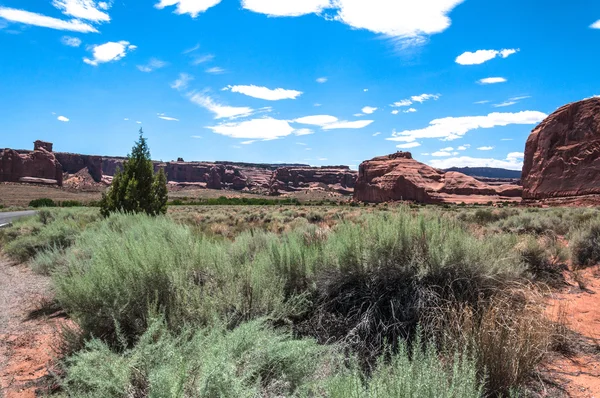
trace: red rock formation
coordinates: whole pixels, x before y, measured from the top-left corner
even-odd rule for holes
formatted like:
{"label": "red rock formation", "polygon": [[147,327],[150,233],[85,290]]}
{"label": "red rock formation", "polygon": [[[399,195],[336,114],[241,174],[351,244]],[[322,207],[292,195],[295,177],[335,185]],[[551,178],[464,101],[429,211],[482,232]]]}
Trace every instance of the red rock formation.
{"label": "red rock formation", "polygon": [[35,179],[54,180],[57,185],[62,186],[62,167],[55,157],[53,153],[49,152],[42,147],[38,148],[40,149],[24,154],[19,154],[16,150],[4,149],[0,156],[0,181],[13,182],[35,182]]}
{"label": "red rock formation", "polygon": [[526,143],[524,165],[522,179],[524,190],[523,199],[541,199],[587,195],[600,194],[600,98],[592,98],[563,106],[551,115],[533,130]]}
{"label": "red rock formation", "polygon": [[71,174],[77,174],[85,168],[96,183],[101,182],[103,173],[102,163],[102,157],[98,156],[84,155],[58,152],[55,155],[57,159],[61,164],[63,169],[63,172]]}
{"label": "red rock formation", "polygon": [[327,167],[282,167],[277,169],[274,173],[271,182],[272,189],[278,191],[292,191],[300,189],[315,188],[322,187],[321,183],[329,187],[333,187],[340,186],[342,190],[347,191],[352,189],[355,185],[357,173],[351,170],[346,166],[331,166]]}
{"label": "red rock formation", "polygon": [[476,180],[472,177],[456,172],[443,172],[414,160],[409,152],[399,152],[394,154],[375,158],[360,165],[358,179],[354,192],[355,200],[374,203],[403,200],[427,203],[460,202],[471,196],[477,196],[479,201],[508,200],[508,197],[520,197],[521,193],[520,186],[492,186]]}

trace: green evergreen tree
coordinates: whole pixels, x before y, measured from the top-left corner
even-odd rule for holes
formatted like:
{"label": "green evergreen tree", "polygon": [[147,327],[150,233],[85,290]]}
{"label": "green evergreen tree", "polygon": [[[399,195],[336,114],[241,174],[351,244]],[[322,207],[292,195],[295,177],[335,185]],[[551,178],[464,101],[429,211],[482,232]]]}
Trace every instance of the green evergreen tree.
{"label": "green evergreen tree", "polygon": [[121,211],[129,213],[135,213],[144,212],[150,215],[166,214],[168,196],[166,175],[162,169],[155,174],[148,145],[141,128],[140,135],[133,148],[131,154],[127,156],[123,170],[118,170],[113,179],[113,183],[107,193],[103,195],[101,202],[101,213],[106,216],[115,211]]}

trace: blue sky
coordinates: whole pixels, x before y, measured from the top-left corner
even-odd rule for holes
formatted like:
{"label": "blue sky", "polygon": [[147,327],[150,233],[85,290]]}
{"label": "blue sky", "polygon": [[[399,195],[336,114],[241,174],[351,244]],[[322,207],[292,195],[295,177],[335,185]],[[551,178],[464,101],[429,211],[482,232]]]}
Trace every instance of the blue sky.
{"label": "blue sky", "polygon": [[437,167],[464,166],[492,166],[520,169],[525,142],[533,126],[563,104],[600,94],[600,77],[595,60],[600,49],[600,1],[576,0],[566,8],[561,0],[515,0],[219,0],[0,0],[0,120],[0,147],[30,148],[34,139],[52,140],[57,151],[125,156],[143,126],[154,159],[223,160],[272,163],[293,162],[321,165],[343,164],[355,167],[364,159],[408,149],[416,159]]}

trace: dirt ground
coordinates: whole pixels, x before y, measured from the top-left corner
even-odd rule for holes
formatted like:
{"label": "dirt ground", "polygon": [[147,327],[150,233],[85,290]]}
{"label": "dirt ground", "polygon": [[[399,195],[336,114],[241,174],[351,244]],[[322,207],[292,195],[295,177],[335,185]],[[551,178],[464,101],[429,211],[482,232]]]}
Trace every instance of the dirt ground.
{"label": "dirt ground", "polygon": [[37,393],[48,392],[52,385],[49,369],[55,357],[54,346],[59,340],[60,328],[66,321],[62,314],[48,305],[52,296],[49,278],[33,274],[26,266],[12,263],[0,255],[0,398],[28,398],[35,397]]}
{"label": "dirt ground", "polygon": [[569,273],[566,278],[570,286],[563,291],[552,295],[549,303],[548,312],[555,314],[562,313],[562,318],[568,328],[575,332],[569,337],[574,341],[570,342],[578,347],[571,352],[567,352],[562,355],[554,355],[547,363],[542,365],[542,374],[552,380],[565,392],[572,398],[600,398],[600,267],[595,267],[575,273]]}

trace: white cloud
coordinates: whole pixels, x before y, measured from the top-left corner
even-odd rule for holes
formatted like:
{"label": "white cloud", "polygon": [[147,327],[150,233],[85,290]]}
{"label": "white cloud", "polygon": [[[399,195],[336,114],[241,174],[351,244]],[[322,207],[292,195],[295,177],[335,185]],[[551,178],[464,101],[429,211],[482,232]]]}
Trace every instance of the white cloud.
{"label": "white cloud", "polygon": [[103,10],[107,10],[111,7],[111,3],[105,2],[98,2],[98,8],[102,9]]}
{"label": "white cloud", "polygon": [[322,158],[318,158],[317,160],[322,161],[327,161],[328,159],[329,158],[325,158],[321,157]]}
{"label": "white cloud", "polygon": [[197,50],[200,48],[200,44],[198,42],[196,45],[190,48],[183,51],[182,54],[188,54]]}
{"label": "white cloud", "polygon": [[137,124],[142,124],[142,122],[140,121],[136,121]]}
{"label": "white cloud", "polygon": [[314,131],[310,129],[304,128],[300,128],[302,129],[296,129],[294,132],[295,135],[300,136],[309,135],[314,134]]}
{"label": "white cloud", "polygon": [[325,18],[338,21],[357,29],[363,29],[392,38],[404,40],[410,44],[420,44],[426,41],[426,36],[444,31],[449,27],[451,22],[448,15],[454,8],[464,0],[430,0],[426,2],[415,0],[380,0],[373,2],[366,2],[362,0],[247,0],[243,0],[242,4],[245,9],[271,16],[299,16],[314,13],[321,15]]}
{"label": "white cloud", "polygon": [[3,7],[0,7],[0,17],[12,22],[21,23],[29,25],[54,29],[56,30],[71,31],[83,33],[96,33],[99,31],[93,26],[76,19],[68,21],[50,17],[44,15],[22,10]]}
{"label": "white cloud", "polygon": [[294,120],[294,122],[302,124],[321,126],[325,126],[325,125],[337,122],[338,118],[328,115],[316,115],[312,116],[308,116],[300,118]]}
{"label": "white cloud", "polygon": [[98,9],[95,1],[91,0],[53,0],[52,5],[58,9],[64,14],[80,20],[86,20],[94,22],[110,22],[110,16],[106,13]]}
{"label": "white cloud", "polygon": [[211,126],[207,127],[215,133],[234,138],[244,139],[263,140],[269,140],[281,138],[292,134],[295,129],[285,120],[279,120],[268,117],[267,118],[246,120],[247,121],[225,123],[215,126]]}
{"label": "white cloud", "polygon": [[531,98],[531,96],[527,96],[528,95],[524,96],[521,96],[513,97],[508,100],[512,101],[519,101],[525,99]]}
{"label": "white cloud", "polygon": [[522,152],[512,152],[507,155],[507,160],[512,161],[517,161],[520,159],[524,159],[524,153]]}
{"label": "white cloud", "polygon": [[309,116],[300,118],[293,120],[293,122],[303,124],[313,125],[320,126],[323,130],[344,129],[360,129],[365,127],[369,125],[374,122],[373,120],[345,121],[341,121],[337,118],[333,116],[327,115],[317,115],[313,116]]}
{"label": "white cloud", "polygon": [[509,138],[502,138],[501,141],[512,141],[515,139]]}
{"label": "white cloud", "polygon": [[330,7],[330,0],[242,0],[242,6],[246,9],[258,13],[264,14],[275,17],[289,17],[300,16],[313,13],[319,13],[324,9]]}
{"label": "white cloud", "polygon": [[404,107],[412,105],[413,102],[411,100],[407,99],[403,100],[396,102],[391,105],[393,107]]}
{"label": "white cloud", "polygon": [[62,44],[72,47],[78,47],[80,46],[82,42],[81,39],[74,37],[67,36],[63,36],[61,39]]}
{"label": "white cloud", "polygon": [[450,152],[454,151],[454,148],[452,147],[445,147],[447,148],[440,149],[440,151],[445,152]]}
{"label": "white cloud", "polygon": [[379,108],[375,107],[365,106],[367,107],[362,108],[362,112],[365,114],[373,114]]}
{"label": "white cloud", "polygon": [[167,116],[164,114],[158,114],[158,118],[163,119],[161,120],[172,121],[179,121],[179,119]]}
{"label": "white cloud", "polygon": [[119,60],[126,56],[127,52],[138,48],[126,41],[121,41],[119,42],[110,42],[100,45],[92,46],[93,59],[83,58],[84,62],[90,65],[97,66],[102,63],[106,63]]}
{"label": "white cloud", "polygon": [[368,126],[374,122],[373,120],[362,120],[358,121],[341,121],[329,124],[322,127],[323,130],[344,129],[361,129]]}
{"label": "white cloud", "polygon": [[405,113],[414,113],[418,111],[414,108],[410,108],[402,112]]}
{"label": "white cloud", "polygon": [[129,121],[129,118],[124,118],[124,121]]}
{"label": "white cloud", "polygon": [[244,141],[240,143],[243,145],[249,145],[254,143],[255,142],[257,141],[255,140],[250,140],[248,141]]}
{"label": "white cloud", "polygon": [[370,89],[367,88],[363,89],[363,92],[368,92],[369,90]]}
{"label": "white cloud", "polygon": [[400,132],[393,132],[392,137],[386,139],[393,141],[410,142],[425,138],[434,138],[446,140],[453,140],[461,137],[469,131],[484,128],[492,128],[498,126],[505,126],[513,124],[522,125],[538,124],[548,116],[542,112],[534,111],[523,111],[516,113],[500,113],[496,112],[483,116],[448,117],[432,120],[428,126],[422,129],[412,130],[407,130]]}
{"label": "white cloud", "polygon": [[317,82],[322,84],[327,82],[329,80],[325,77],[319,77],[321,78],[317,78],[316,81]]}
{"label": "white cloud", "polygon": [[478,50],[475,52],[466,52],[462,54],[456,58],[455,62],[461,65],[477,65],[482,64],[488,61],[497,57],[507,58],[509,56],[519,51],[519,49],[505,49],[501,50]]}
{"label": "white cloud", "polygon": [[476,148],[481,151],[489,151],[494,149],[496,147],[490,146],[484,146]]}
{"label": "white cloud", "polygon": [[355,113],[357,114],[353,114],[353,116],[357,117],[361,117],[365,115],[361,113]]}
{"label": "white cloud", "polygon": [[160,0],[160,2],[155,5],[156,8],[161,9],[172,6],[177,6],[174,13],[181,15],[185,14],[189,14],[192,18],[196,18],[199,14],[205,12],[210,8],[219,4],[222,0]]}
{"label": "white cloud", "polygon": [[228,118],[232,118],[249,116],[255,111],[251,108],[247,107],[237,107],[222,105],[217,103],[210,97],[204,94],[198,93],[190,93],[190,101],[206,109],[215,114],[215,119]]}
{"label": "white cloud", "polygon": [[410,142],[412,143],[400,144],[396,146],[396,147],[400,149],[406,149],[413,148],[421,146],[421,144],[417,142]]}
{"label": "white cloud", "polygon": [[64,116],[58,116],[57,119],[58,120],[62,122],[69,122],[70,120],[70,119]]}
{"label": "white cloud", "polygon": [[282,100],[287,99],[295,99],[304,93],[294,90],[289,90],[281,88],[271,89],[264,87],[257,86],[253,85],[237,85],[235,86],[229,86],[224,88],[223,90],[230,90],[233,92],[243,94],[248,96],[265,100],[274,101]]}
{"label": "white cloud", "polygon": [[212,67],[207,69],[206,68],[206,73],[215,74],[221,74],[225,72],[225,69],[224,69],[220,67]]}
{"label": "white cloud", "polygon": [[200,56],[196,56],[191,62],[192,65],[199,65],[210,61],[214,59],[215,58],[214,55],[210,54],[205,54],[207,55]]}
{"label": "white cloud", "polygon": [[502,168],[514,170],[521,170],[523,165],[522,158],[520,153],[510,153],[505,160],[500,160],[492,158],[475,158],[463,156],[464,157],[455,157],[444,159],[434,159],[428,162],[432,167],[443,169],[454,167],[487,167]]}
{"label": "white cloud", "polygon": [[464,144],[466,145],[462,145],[457,148],[458,151],[464,151],[468,149],[472,145],[468,144]]}
{"label": "white cloud", "polygon": [[497,108],[500,107],[505,107],[514,105],[518,102],[516,101],[507,101],[497,104],[495,104],[492,106]]}
{"label": "white cloud", "polygon": [[436,100],[442,95],[439,94],[423,94],[419,95],[413,96],[411,98],[412,101],[422,103],[426,101],[431,99]]}
{"label": "white cloud", "polygon": [[377,132],[373,134],[374,137],[377,136],[381,135],[381,132]]}
{"label": "white cloud", "polygon": [[483,84],[490,84],[503,83],[507,81],[508,80],[502,77],[490,77],[488,78],[484,78],[479,80],[478,83]]}
{"label": "white cloud", "polygon": [[183,90],[187,88],[189,84],[189,82],[193,80],[193,78],[191,75],[184,73],[180,73],[179,78],[172,83],[170,84],[171,88],[178,90]]}
{"label": "white cloud", "polygon": [[296,145],[306,146],[307,144],[306,143],[298,142],[297,141]]}
{"label": "white cloud", "polygon": [[153,58],[145,65],[138,65],[137,67],[140,71],[148,73],[161,68],[166,67],[167,63],[158,59],[154,58]]}
{"label": "white cloud", "polygon": [[595,29],[600,29],[600,20],[597,21],[591,25],[590,24],[590,28]]}
{"label": "white cloud", "polygon": [[191,138],[198,139],[202,139],[203,137],[198,135],[194,135],[192,136],[191,137]]}
{"label": "white cloud", "polygon": [[474,102],[474,104],[485,104],[490,102],[490,100],[484,100],[480,101]]}
{"label": "white cloud", "polygon": [[315,103],[314,105],[315,107],[319,107],[323,105],[319,103]]}
{"label": "white cloud", "polygon": [[438,157],[448,157],[453,155],[449,152],[443,151],[438,151],[433,153],[432,152],[431,156]]}
{"label": "white cloud", "polygon": [[392,109],[391,114],[395,115],[399,114],[399,110],[393,110]]}

